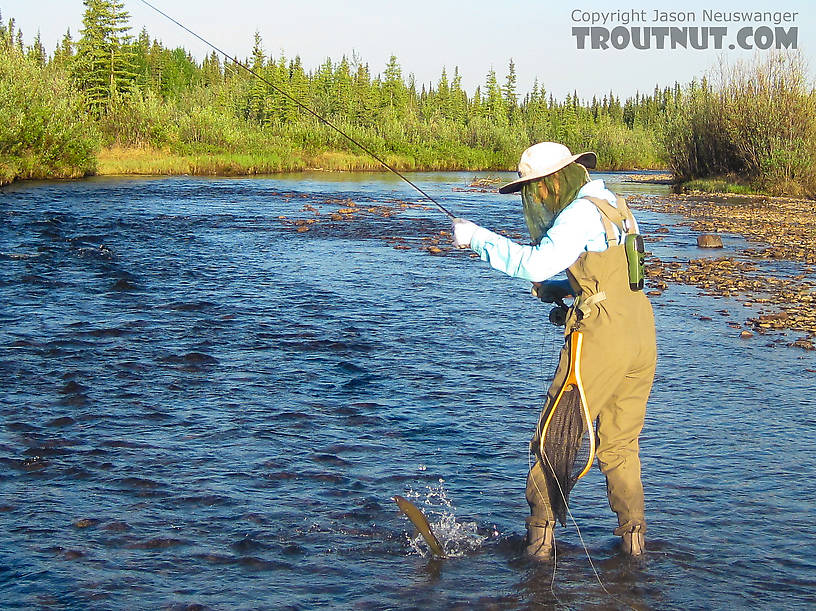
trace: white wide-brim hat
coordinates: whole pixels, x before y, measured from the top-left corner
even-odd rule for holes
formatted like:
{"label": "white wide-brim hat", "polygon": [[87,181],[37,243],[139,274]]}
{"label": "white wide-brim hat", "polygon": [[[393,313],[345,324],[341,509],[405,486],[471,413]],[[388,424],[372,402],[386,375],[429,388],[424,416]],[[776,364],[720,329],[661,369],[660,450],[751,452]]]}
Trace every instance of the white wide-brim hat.
{"label": "white wide-brim hat", "polygon": [[499,192],[503,194],[516,192],[520,190],[525,183],[550,175],[565,167],[571,163],[576,162],[587,168],[596,168],[597,158],[595,152],[589,152],[573,155],[567,147],[559,143],[551,142],[541,142],[530,147],[523,152],[518,167],[518,179],[500,188]]}

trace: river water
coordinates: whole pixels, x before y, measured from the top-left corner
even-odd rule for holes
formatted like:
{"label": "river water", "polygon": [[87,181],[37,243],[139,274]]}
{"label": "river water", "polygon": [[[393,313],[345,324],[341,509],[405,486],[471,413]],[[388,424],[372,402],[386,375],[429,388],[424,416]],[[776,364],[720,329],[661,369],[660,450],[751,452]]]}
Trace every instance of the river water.
{"label": "river water", "polygon": [[[312,174],[252,179],[110,179],[13,185],[0,192],[0,597],[2,608],[290,608],[543,608],[608,609],[813,608],[816,603],[816,457],[810,437],[816,427],[816,358],[760,336],[745,341],[725,322],[747,316],[740,301],[698,295],[694,288],[673,286],[654,300],[660,363],[641,442],[649,528],[646,557],[635,561],[619,556],[601,474],[595,469],[572,492],[572,509],[603,586],[599,585],[574,526],[558,529],[558,569],[523,558],[527,447],[562,337],[524,282],[504,277],[462,252],[433,257],[418,247],[449,226],[436,211],[398,203],[419,201],[407,186],[383,174]],[[456,213],[495,228],[523,234],[517,198],[463,190],[474,174],[428,173],[413,178]],[[390,497],[405,495],[427,511],[452,558],[432,560]],[[672,228],[651,250],[663,258],[700,255],[691,233],[668,217],[643,211],[638,215],[647,236],[663,224]],[[325,219],[348,199],[362,206],[391,205],[399,215],[362,214],[353,222]],[[624,183],[615,174],[604,176],[620,193],[655,197],[665,188]],[[313,217],[304,204],[322,212],[309,232],[297,233],[286,220]],[[741,238],[726,235],[726,249],[741,248]]]}

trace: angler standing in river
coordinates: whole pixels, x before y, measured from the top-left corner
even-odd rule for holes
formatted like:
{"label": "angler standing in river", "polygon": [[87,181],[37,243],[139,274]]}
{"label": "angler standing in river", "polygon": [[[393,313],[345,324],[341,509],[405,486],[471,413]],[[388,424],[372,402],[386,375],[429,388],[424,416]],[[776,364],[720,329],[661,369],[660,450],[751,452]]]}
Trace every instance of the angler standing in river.
{"label": "angler standing in river", "polygon": [[[622,537],[622,549],[633,556],[643,554],[646,525],[638,443],[656,366],[655,326],[651,305],[642,291],[642,279],[633,283],[625,244],[627,235],[637,234],[637,223],[623,200],[607,189],[602,180],[590,180],[587,169],[596,167],[596,153],[572,154],[567,147],[550,141],[534,145],[523,152],[518,168],[519,178],[500,189],[501,194],[521,191],[524,212],[534,245],[523,246],[464,219],[453,220],[454,245],[470,248],[497,270],[534,282],[533,293],[545,302],[559,302],[570,294],[576,298],[566,314],[566,334],[577,331],[582,333],[581,375],[591,422],[597,421],[597,458],[606,479],[609,505],[619,518],[615,534]],[[540,450],[541,419],[531,446],[536,449],[536,462],[528,474],[526,494],[531,513],[527,521],[527,554],[547,560],[554,554],[555,498],[545,470],[549,468]],[[545,412],[555,399],[565,380],[570,356],[566,343],[544,406]],[[564,270],[568,280],[549,280]]]}

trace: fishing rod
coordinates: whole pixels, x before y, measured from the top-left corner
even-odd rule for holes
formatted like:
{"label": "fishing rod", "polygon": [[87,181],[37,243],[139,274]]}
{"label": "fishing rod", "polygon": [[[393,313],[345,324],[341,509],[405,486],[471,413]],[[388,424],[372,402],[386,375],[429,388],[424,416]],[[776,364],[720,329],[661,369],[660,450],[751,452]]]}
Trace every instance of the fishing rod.
{"label": "fishing rod", "polygon": [[417,185],[389,164],[376,154],[333,123],[304,104],[284,90],[274,84],[254,70],[222,50],[197,33],[187,27],[146,0],[138,0],[143,4],[150,8],[178,26],[223,56],[227,60],[232,62],[260,80],[277,92],[285,97],[329,127],[333,129],[361,149],[420,193],[432,203],[451,220],[457,218],[453,214]]}

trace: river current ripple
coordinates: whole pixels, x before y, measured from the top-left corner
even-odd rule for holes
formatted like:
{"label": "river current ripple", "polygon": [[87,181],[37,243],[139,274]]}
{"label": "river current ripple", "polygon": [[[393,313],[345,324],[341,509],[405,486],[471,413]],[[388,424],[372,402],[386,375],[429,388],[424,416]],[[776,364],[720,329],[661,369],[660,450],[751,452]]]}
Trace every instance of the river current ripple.
{"label": "river current ripple", "polygon": [[[757,338],[745,342],[724,321],[745,315],[740,301],[698,296],[692,287],[672,287],[654,300],[659,338],[659,369],[641,442],[649,524],[648,555],[639,562],[620,557],[600,474],[595,470],[574,489],[572,509],[608,594],[598,585],[573,526],[558,530],[558,572],[523,558],[527,447],[561,339],[542,305],[529,296],[527,283],[504,277],[461,253],[433,257],[417,249],[396,250],[382,238],[403,237],[415,243],[448,227],[435,211],[411,208],[394,217],[318,225],[300,234],[277,218],[304,216],[302,205],[325,206],[328,198],[369,204],[418,198],[402,184],[383,174],[347,175],[306,174],[254,179],[112,179],[12,185],[0,192],[0,604],[5,608],[476,608],[509,609],[566,605],[572,608],[812,608],[816,603],[816,488],[814,356]],[[516,198],[460,191],[472,174],[420,174],[415,179],[457,213],[492,227],[523,232]],[[412,530],[390,498],[407,494],[452,526],[446,537],[470,537],[457,558],[429,561],[408,538]],[[697,252],[688,228],[677,227],[652,249],[663,258]],[[677,220],[645,211],[639,215],[646,233]],[[636,188],[606,176],[624,194]],[[740,238],[726,236],[727,247],[739,248]]]}

